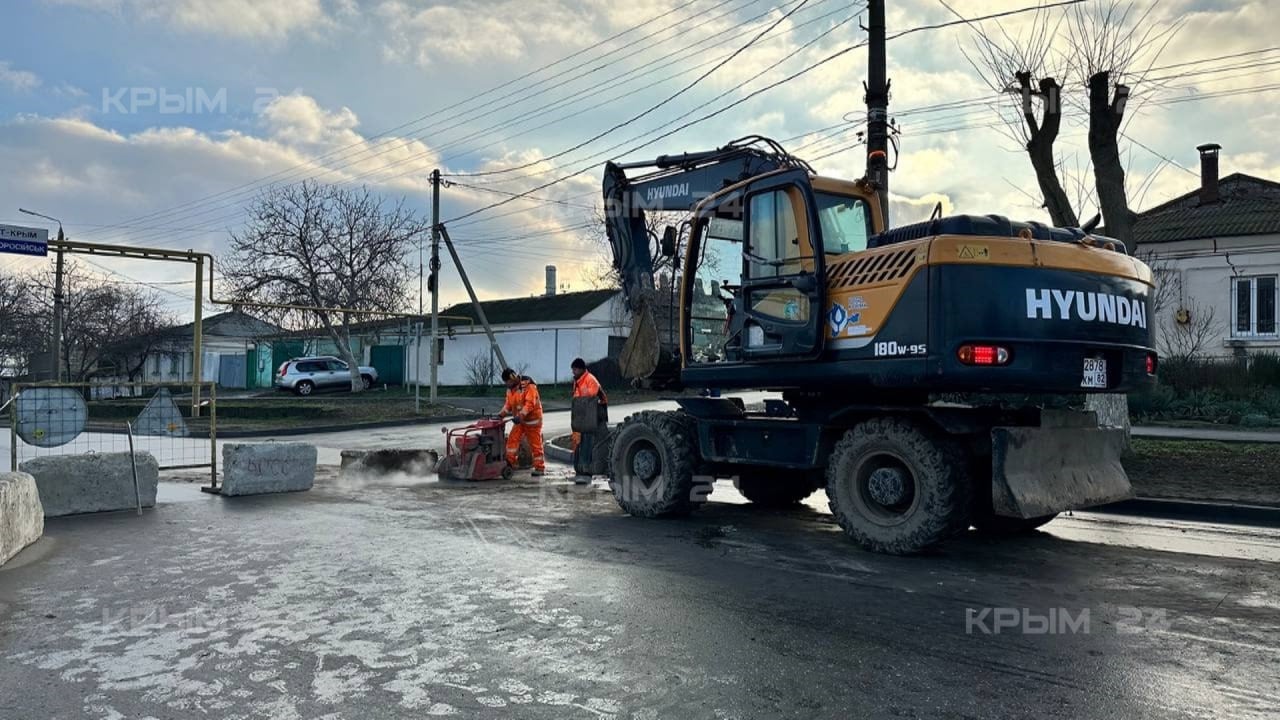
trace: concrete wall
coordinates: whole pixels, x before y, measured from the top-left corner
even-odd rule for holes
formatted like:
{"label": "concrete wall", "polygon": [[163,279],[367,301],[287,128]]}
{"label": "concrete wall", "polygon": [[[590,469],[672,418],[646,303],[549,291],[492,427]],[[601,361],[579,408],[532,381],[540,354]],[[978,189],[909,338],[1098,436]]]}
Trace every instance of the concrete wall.
{"label": "concrete wall", "polygon": [[1212,312],[1213,324],[1201,355],[1208,357],[1228,357],[1234,354],[1264,351],[1280,353],[1280,335],[1269,337],[1237,337],[1235,330],[1235,309],[1232,304],[1233,279],[1253,276],[1280,275],[1280,235],[1223,238],[1145,245],[1137,249],[1139,257],[1150,251],[1158,266],[1163,265],[1171,271],[1163,280],[1171,295],[1168,306],[1152,325],[1161,352],[1166,353],[1167,338],[1176,328],[1175,314],[1179,308],[1198,309],[1201,315]]}
{"label": "concrete wall", "polygon": [[[609,335],[618,333],[610,328],[587,328],[565,325],[536,329],[495,327],[498,342],[507,361],[515,368],[522,369],[538,383],[549,384],[568,381],[570,361],[581,356],[589,362],[608,356]],[[474,356],[489,356],[490,348],[487,336],[481,331],[473,334],[458,334],[444,340],[443,361],[437,373],[441,385],[468,385],[467,361]],[[411,352],[406,373],[411,382],[420,375],[422,383],[430,382],[430,340],[425,338],[418,353]]]}

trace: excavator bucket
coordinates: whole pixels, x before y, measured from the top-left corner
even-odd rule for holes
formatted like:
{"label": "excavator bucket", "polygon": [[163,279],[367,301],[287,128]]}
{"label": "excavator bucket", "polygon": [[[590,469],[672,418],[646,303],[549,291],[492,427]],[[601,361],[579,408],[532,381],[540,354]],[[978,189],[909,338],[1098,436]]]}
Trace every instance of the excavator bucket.
{"label": "excavator bucket", "polygon": [[660,336],[651,303],[643,303],[633,313],[633,326],[619,356],[620,369],[623,376],[633,380],[642,380],[651,377],[657,369],[661,353]]}
{"label": "excavator bucket", "polygon": [[992,429],[993,504],[996,515],[1019,518],[1037,518],[1068,510],[1085,508],[1133,498],[1133,490],[1121,463],[1121,456],[1126,444],[1125,431],[1118,428],[1095,427],[1042,426],[1038,427],[997,427]]}

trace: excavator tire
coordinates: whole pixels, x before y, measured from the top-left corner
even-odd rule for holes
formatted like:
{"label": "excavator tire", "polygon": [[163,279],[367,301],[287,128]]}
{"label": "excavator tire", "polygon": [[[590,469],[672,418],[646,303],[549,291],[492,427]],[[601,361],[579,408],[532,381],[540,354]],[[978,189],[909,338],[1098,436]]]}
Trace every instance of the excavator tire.
{"label": "excavator tire", "polygon": [[834,448],[827,468],[827,493],[833,515],[844,532],[869,551],[900,555],[919,552],[969,528],[971,509],[971,478],[962,448],[944,436],[911,421],[898,418],[879,418],[866,421],[847,431]]}
{"label": "excavator tire", "polygon": [[610,486],[620,507],[630,515],[649,518],[687,515],[704,503],[710,487],[700,488],[696,479],[699,462],[695,421],[681,412],[644,411],[627,417],[613,435],[610,451]]}
{"label": "excavator tire", "polygon": [[794,471],[751,468],[740,471],[734,482],[735,486],[742,495],[753,504],[766,508],[785,508],[797,505],[816,491],[817,487],[809,478],[795,479],[789,477]]}

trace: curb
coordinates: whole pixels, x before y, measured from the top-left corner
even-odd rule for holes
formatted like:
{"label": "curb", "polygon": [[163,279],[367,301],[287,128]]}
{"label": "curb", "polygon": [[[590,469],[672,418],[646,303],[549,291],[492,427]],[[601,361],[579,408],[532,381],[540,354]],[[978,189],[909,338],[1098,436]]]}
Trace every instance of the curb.
{"label": "curb", "polygon": [[1157,440],[1203,442],[1215,442],[1231,444],[1280,444],[1280,439],[1275,432],[1242,430],[1213,430],[1213,432],[1223,432],[1224,436],[1208,436],[1201,434],[1196,434],[1194,429],[1171,427],[1167,429],[1159,426],[1135,427],[1131,430],[1131,437],[1147,440]]}
{"label": "curb", "polygon": [[548,442],[544,444],[544,454],[546,458],[562,463],[572,464],[572,452],[570,449],[561,447]]}
{"label": "curb", "polygon": [[1260,526],[1280,529],[1280,507],[1173,499],[1145,498],[1140,497],[1103,506],[1084,509],[1079,512],[1131,515],[1160,518],[1218,522],[1227,524]]}

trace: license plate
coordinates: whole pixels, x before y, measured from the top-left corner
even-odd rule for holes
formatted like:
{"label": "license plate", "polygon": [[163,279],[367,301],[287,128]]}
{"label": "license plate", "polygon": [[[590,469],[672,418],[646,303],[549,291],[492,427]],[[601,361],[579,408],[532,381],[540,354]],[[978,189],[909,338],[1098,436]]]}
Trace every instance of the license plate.
{"label": "license plate", "polygon": [[1108,384],[1106,364],[1106,360],[1101,358],[1085,358],[1083,364],[1082,387],[1087,388],[1106,388]]}

